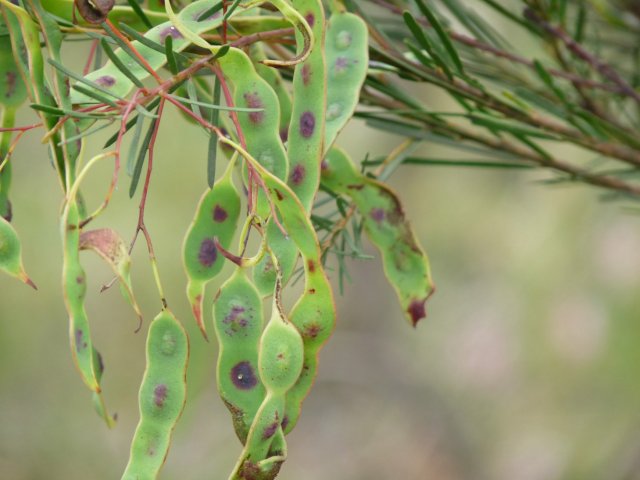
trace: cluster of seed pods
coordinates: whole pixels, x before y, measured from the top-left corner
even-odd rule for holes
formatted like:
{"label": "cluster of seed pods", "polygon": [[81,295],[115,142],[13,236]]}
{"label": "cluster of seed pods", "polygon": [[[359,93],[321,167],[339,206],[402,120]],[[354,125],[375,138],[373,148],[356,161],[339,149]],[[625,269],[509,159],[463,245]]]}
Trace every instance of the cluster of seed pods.
{"label": "cluster of seed pods", "polygon": [[[287,454],[285,437],[296,425],[317,372],[319,352],[332,333],[336,319],[332,289],[324,270],[322,254],[310,215],[320,185],[350,199],[362,215],[365,232],[380,250],[386,273],[413,325],[424,315],[424,302],[433,289],[426,256],[417,242],[396,195],[384,185],[359,173],[343,151],[330,147],[353,114],[367,72],[368,44],[366,24],[357,16],[340,10],[338,1],[328,18],[321,0],[285,0],[229,2],[213,13],[211,0],[196,0],[174,14],[170,1],[150,0],[143,2],[148,20],[155,26],[129,45],[145,59],[146,68],[120,48],[115,50],[115,58],[84,77],[84,86],[71,89],[70,99],[60,100],[66,79],[58,73],[53,94],[64,108],[96,103],[96,97],[85,93],[88,84],[98,93],[121,100],[151,74],[147,68],[158,71],[169,62],[166,50],[157,48],[171,39],[171,51],[180,53],[192,45],[209,50],[215,57],[210,66],[223,85],[227,106],[236,110],[228,138],[220,136],[221,145],[235,151],[224,173],[202,196],[184,241],[183,260],[188,279],[187,294],[196,321],[205,338],[205,286],[222,271],[225,257],[237,263],[234,272],[221,286],[213,303],[213,325],[218,342],[217,385],[243,449],[229,480],[266,480],[275,478]],[[65,192],[61,226],[63,238],[63,288],[69,317],[72,354],[82,378],[93,393],[97,410],[110,425],[115,420],[107,412],[101,393],[102,359],[93,345],[85,306],[86,276],[78,257],[81,250],[93,250],[108,263],[119,280],[124,295],[141,319],[129,276],[130,259],[124,242],[112,229],[83,230],[85,215],[79,192],[80,175],[76,163],[80,146],[59,141],[73,133],[64,126],[51,139],[51,152]],[[182,411],[186,397],[185,378],[189,347],[185,330],[166,307],[149,326],[146,368],[140,392],[140,419],[123,479],[156,479],[167,454],[172,431]],[[270,60],[260,43],[246,50],[210,45],[201,35],[234,21],[238,32],[260,31],[260,25],[283,26],[272,18],[248,17],[245,13],[266,3],[280,11],[284,19],[295,27],[296,51],[290,60]],[[13,40],[12,50],[28,52],[10,67],[24,79],[43,76],[38,32],[30,18],[6,0],[0,0],[0,5],[9,29],[22,32],[23,40]],[[69,19],[73,0],[29,2],[42,29],[51,59],[59,61],[59,36],[46,12]],[[22,266],[19,240],[9,222],[0,217],[0,268],[30,284]],[[280,299],[298,264],[302,264],[304,289],[288,313]],[[235,184],[241,180],[247,196],[248,217],[240,237],[238,256],[228,251],[237,232],[243,201]],[[259,254],[251,259],[243,258],[247,237],[253,229],[263,237]],[[51,104],[49,92],[36,87],[44,82],[33,81],[24,88],[34,103]],[[9,170],[0,171],[0,216],[7,217]],[[140,20],[128,6],[115,6],[109,15],[110,20],[128,19],[133,26]],[[291,92],[274,67],[294,67]],[[264,298],[271,296],[271,317],[265,326]],[[235,158],[245,161],[234,183]],[[43,115],[43,123],[52,129],[58,119]],[[0,65],[9,65],[14,55],[5,58],[0,50]],[[230,3],[242,14],[225,16]],[[0,153],[7,149],[5,137],[0,140]],[[0,82],[0,94],[11,86]],[[12,105],[4,105],[3,112],[11,111]]]}

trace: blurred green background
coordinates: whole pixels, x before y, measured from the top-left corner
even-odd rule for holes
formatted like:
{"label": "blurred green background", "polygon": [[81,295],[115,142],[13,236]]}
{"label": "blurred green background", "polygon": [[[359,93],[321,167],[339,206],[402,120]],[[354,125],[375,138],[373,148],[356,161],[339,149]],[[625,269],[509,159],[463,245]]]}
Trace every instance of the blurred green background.
{"label": "blurred green background", "polygon": [[[414,330],[408,326],[377,260],[349,262],[351,281],[338,301],[338,327],[322,353],[320,372],[297,429],[289,436],[289,458],[279,478],[313,480],[417,479],[464,480],[640,479],[640,347],[640,218],[616,204],[603,202],[593,187],[542,185],[550,174],[403,166],[391,179],[431,259],[437,291],[428,304],[428,317]],[[13,480],[116,479],[123,471],[137,417],[137,390],[144,367],[145,330],[135,335],[136,319],[116,288],[100,294],[99,287],[111,278],[108,269],[90,253],[83,254],[90,285],[87,303],[95,341],[105,360],[104,392],[110,409],[118,413],[118,426],[108,431],[91,407],[90,396],[75,371],[68,348],[67,319],[60,288],[61,244],[57,219],[61,204],[60,190],[37,131],[26,134],[14,157],[14,223],[23,241],[26,268],[39,287],[38,293],[7,277],[0,277],[0,478]],[[161,478],[191,480],[226,478],[240,450],[226,410],[215,391],[216,342],[206,343],[196,330],[184,294],[186,279],[180,262],[182,240],[205,184],[206,135],[172,112],[162,121],[146,219],[153,238],[170,306],[188,329],[191,339],[188,402]],[[356,159],[388,153],[400,140],[354,122],[339,139]],[[127,176],[123,175],[111,207],[92,226],[111,226],[128,239],[134,232],[139,194],[129,201]],[[139,241],[134,254],[133,280],[148,323],[160,308],[143,241]],[[112,170],[108,161],[94,170],[83,189],[91,208],[101,202]],[[444,152],[431,145],[422,146],[435,157]],[[33,121],[25,112],[18,124]],[[216,290],[218,282],[209,288],[209,302]],[[86,153],[97,152],[99,140]]]}

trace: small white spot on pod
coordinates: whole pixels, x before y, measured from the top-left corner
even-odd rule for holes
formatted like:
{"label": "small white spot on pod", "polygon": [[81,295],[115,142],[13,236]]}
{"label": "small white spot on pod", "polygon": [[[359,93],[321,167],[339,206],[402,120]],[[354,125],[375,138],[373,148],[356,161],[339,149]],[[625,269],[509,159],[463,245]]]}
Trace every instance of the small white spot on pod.
{"label": "small white spot on pod", "polygon": [[329,122],[330,121],[337,119],[341,116],[342,112],[342,108],[341,104],[337,103],[332,103],[334,104],[329,105],[327,109],[326,118]]}
{"label": "small white spot on pod", "polygon": [[345,30],[338,33],[336,37],[335,44],[336,47],[341,50],[344,50],[350,47],[352,42],[352,37],[351,33]]}
{"label": "small white spot on pod", "polygon": [[168,356],[174,354],[176,347],[176,338],[168,331],[163,334],[161,344],[161,351],[163,354]]}
{"label": "small white spot on pod", "polygon": [[264,152],[259,155],[258,160],[259,163],[268,170],[272,171],[274,164],[274,159],[270,152]]}

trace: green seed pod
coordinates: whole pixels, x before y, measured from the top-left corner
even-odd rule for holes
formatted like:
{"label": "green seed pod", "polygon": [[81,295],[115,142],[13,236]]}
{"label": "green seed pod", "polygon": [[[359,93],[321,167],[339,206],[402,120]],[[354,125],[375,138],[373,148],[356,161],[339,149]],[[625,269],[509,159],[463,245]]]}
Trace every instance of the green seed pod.
{"label": "green seed pod", "polygon": [[93,393],[93,402],[97,411],[103,418],[109,427],[115,423],[115,418],[108,414],[101,392],[100,381],[104,367],[100,355],[93,346],[87,314],[84,305],[86,293],[86,275],[80,263],[79,253],[80,243],[79,217],[78,206],[74,200],[70,200],[65,207],[62,217],[63,251],[63,289],[65,305],[69,315],[69,330],[71,351],[74,362],[84,382]]}
{"label": "green seed pod", "polygon": [[21,245],[17,233],[9,222],[4,218],[0,216],[0,270],[5,272],[14,277],[31,286],[35,289],[36,287],[24,270],[21,253]]}
{"label": "green seed pod", "polygon": [[325,43],[327,59],[327,100],[325,138],[324,145],[326,153],[334,142],[338,134],[352,116],[358,103],[360,90],[366,77],[368,65],[368,32],[366,23],[359,17],[347,12],[333,14],[329,20]]}
{"label": "green seed pod", "polygon": [[156,478],[167,456],[172,432],[182,412],[186,398],[186,373],[189,351],[188,338],[181,324],[168,310],[163,310],[153,321],[149,329],[146,348],[146,360],[147,364],[140,390],[139,399],[140,419],[132,442],[129,462],[121,479],[125,480],[151,480]]}
{"label": "green seed pod", "polygon": [[[293,0],[292,4],[305,18],[311,27],[315,40],[314,45],[305,61],[296,65],[293,80],[293,107],[288,136],[287,152],[291,163],[288,183],[301,202],[307,212],[310,209],[319,185],[320,167],[323,151],[327,89],[324,40],[325,26],[324,9],[320,0]],[[302,41],[300,32],[296,33],[299,46]]]}
{"label": "green seed pod", "polygon": [[[278,127],[280,123],[280,109],[278,97],[274,91],[264,79],[258,75],[249,57],[240,50],[233,48],[219,60],[222,70],[231,85],[234,104],[237,107],[261,109],[261,111],[247,113],[242,111],[237,113],[241,130],[245,133],[246,149],[269,171],[281,179],[286,178],[288,170],[288,160],[280,135]],[[260,191],[258,198],[257,214],[262,217],[266,217],[270,213],[266,200]]]}
{"label": "green seed pod", "polygon": [[[266,236],[269,247],[273,254],[278,260],[282,272],[283,280],[285,283],[291,276],[295,268],[298,257],[298,253],[295,244],[291,238],[284,235],[276,223],[272,218],[268,220],[266,230]],[[255,267],[253,273],[253,278],[258,290],[263,297],[273,293],[276,280],[276,272],[271,255],[264,255]]]}
{"label": "green seed pod", "polygon": [[224,257],[220,255],[216,246],[216,240],[225,248],[229,247],[236,230],[241,206],[241,200],[233,181],[232,176],[234,162],[232,158],[225,173],[214,185],[212,189],[208,189],[202,197],[199,204],[193,221],[186,234],[183,249],[183,261],[188,278],[187,293],[196,321],[206,339],[206,331],[202,315],[205,287],[208,282],[218,275],[224,265]]}
{"label": "green seed pod", "polygon": [[219,344],[219,350],[217,368],[217,383],[219,394],[232,415],[234,428],[239,439],[244,444],[253,419],[265,396],[265,390],[258,374],[258,355],[260,338],[264,323],[261,297],[247,276],[244,268],[237,268],[234,274],[223,284],[215,301],[213,310],[215,331]]}
{"label": "green seed pod", "polygon": [[351,197],[362,216],[365,232],[373,244],[380,250],[386,277],[394,288],[407,318],[414,327],[426,315],[425,302],[434,290],[428,259],[417,239],[409,222],[406,218],[400,201],[396,194],[387,186],[363,175],[358,171],[344,151],[334,148],[326,156],[322,180],[325,185],[334,191]]}
{"label": "green seed pod", "polygon": [[303,345],[300,334],[294,326],[284,318],[274,297],[272,317],[265,329],[260,340],[260,350],[258,364],[261,379],[266,389],[274,395],[282,395],[291,388],[299,376],[302,368],[303,350]]}
{"label": "green seed pod", "polygon": [[0,76],[0,105],[10,109],[18,107],[23,104],[27,97],[27,89],[13,55],[10,38],[8,35],[0,36],[0,71],[3,73]]}
{"label": "green seed pod", "polygon": [[[15,123],[15,110],[27,99],[27,92],[25,84],[12,53],[10,37],[6,34],[0,36],[0,84],[0,128],[12,128]],[[12,131],[0,132],[0,216],[8,221],[12,220],[12,207],[9,198],[9,193],[11,182],[11,165],[5,158],[10,148],[12,137]]]}

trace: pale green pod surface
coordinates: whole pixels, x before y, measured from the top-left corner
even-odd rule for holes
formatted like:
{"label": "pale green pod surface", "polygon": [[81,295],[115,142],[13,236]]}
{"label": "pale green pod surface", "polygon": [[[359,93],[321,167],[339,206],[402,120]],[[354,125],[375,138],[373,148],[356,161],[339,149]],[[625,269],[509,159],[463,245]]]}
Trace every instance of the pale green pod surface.
{"label": "pale green pod surface", "polygon": [[[249,57],[239,49],[232,48],[219,61],[225,76],[231,84],[234,104],[237,107],[259,109],[259,111],[237,113],[238,119],[241,129],[245,133],[246,147],[247,151],[262,165],[270,172],[280,179],[286,178],[288,171],[288,159],[280,135],[278,127],[280,123],[280,107],[277,95],[267,82],[257,73]],[[269,212],[267,203],[260,191],[257,214],[265,218]]]}
{"label": "pale green pod surface", "polygon": [[[0,36],[0,73],[0,104],[1,105],[8,108],[16,108],[23,104],[27,97],[27,90],[13,55],[11,43],[10,39],[8,35]],[[3,159],[1,155],[0,162]]]}
{"label": "pale green pod surface", "polygon": [[79,259],[79,217],[77,204],[74,202],[67,205],[62,223],[64,252],[63,267],[63,290],[66,307],[69,314],[69,332],[72,356],[84,382],[94,392],[100,392],[99,382],[97,378],[97,366],[94,362],[93,348],[88,320],[84,305],[84,300],[86,293],[86,276]]}
{"label": "pale green pod surface", "polygon": [[147,340],[146,357],[147,364],[140,390],[139,398],[140,420],[133,438],[129,462],[122,477],[123,480],[149,480],[157,478],[168,452],[172,432],[182,412],[186,398],[186,373],[189,351],[188,338],[182,326],[170,312],[165,310],[154,319],[150,326]]}
{"label": "pale green pod surface", "polygon": [[3,271],[14,277],[35,288],[35,286],[26,273],[23,266],[21,251],[21,245],[17,233],[9,222],[4,218],[0,216],[0,271]]}
{"label": "pale green pod surface", "polygon": [[[282,141],[286,143],[288,136],[288,128],[291,116],[292,104],[290,94],[282,78],[277,69],[265,65],[258,62],[255,66],[256,72],[267,82],[277,95],[280,108],[280,114],[279,133]],[[263,55],[257,54],[258,58],[262,58]],[[256,58],[252,55],[254,59]]]}
{"label": "pale green pod surface", "polygon": [[293,386],[301,372],[303,360],[303,343],[299,332],[291,323],[282,318],[274,302],[272,318],[266,327],[260,340],[260,350],[258,364],[261,379],[267,390],[276,394],[283,394]]}
{"label": "pale green pod surface", "polygon": [[351,197],[362,215],[365,232],[373,244],[380,250],[386,277],[395,289],[406,317],[414,327],[426,315],[425,302],[434,290],[428,259],[417,239],[409,222],[406,217],[398,196],[387,186],[359,173],[347,155],[341,150],[334,148],[327,155],[323,172],[323,182],[334,191]]}
{"label": "pale green pod surface", "polygon": [[69,328],[70,344],[73,360],[84,382],[93,393],[92,398],[95,409],[110,428],[115,422],[115,418],[108,414],[101,391],[100,382],[104,368],[101,356],[93,345],[88,318],[85,310],[84,303],[86,292],[86,276],[79,259],[80,238],[79,221],[79,211],[77,202],[73,201],[65,207],[62,219],[64,253],[63,266],[63,289],[65,305],[69,315]]}
{"label": "pale green pod surface", "polygon": [[[327,90],[324,40],[325,30],[324,9],[320,0],[293,0],[292,4],[304,17],[311,27],[315,40],[314,45],[305,61],[296,65],[293,80],[293,106],[288,136],[287,152],[290,160],[290,172],[287,182],[300,200],[306,211],[310,211],[319,184],[320,168],[323,152]],[[296,34],[298,45],[302,44],[302,35],[299,30]]]}
{"label": "pale green pod surface", "polygon": [[368,66],[368,32],[366,23],[359,17],[347,12],[332,15],[329,20],[325,43],[326,47],[327,75],[327,97],[326,120],[324,149],[326,153],[334,142],[338,134],[352,116],[358,103],[360,90],[365,80]]}
{"label": "pale green pod surface", "polygon": [[241,207],[241,200],[232,179],[233,162],[231,162],[222,178],[215,183],[212,189],[207,189],[200,201],[193,221],[186,234],[183,249],[183,261],[188,278],[187,294],[196,320],[202,332],[206,336],[206,331],[202,316],[202,309],[205,286],[211,280],[221,271],[224,263],[224,258],[217,248],[215,242],[216,238],[223,248],[228,248],[236,231]]}
{"label": "pale green pod surface", "polygon": [[[267,224],[266,233],[269,247],[273,254],[277,258],[283,277],[283,284],[289,280],[295,269],[298,257],[298,253],[295,244],[291,238],[284,235],[274,220],[270,219]],[[273,293],[276,277],[276,272],[271,255],[264,255],[255,267],[253,273],[253,278],[258,290],[263,297]]]}
{"label": "pale green pod surface", "polygon": [[275,478],[284,459],[280,453],[275,451],[275,462],[269,462],[270,456],[270,447],[278,437],[284,442],[281,431],[282,416],[284,409],[284,396],[268,394],[257,413],[244,449],[233,473],[229,480],[268,480]]}
{"label": "pale green pod surface", "polygon": [[264,322],[261,296],[248,278],[244,268],[238,268],[234,274],[224,283],[215,301],[213,311],[215,332],[219,343],[219,352],[217,368],[217,383],[219,394],[232,415],[234,428],[239,439],[244,444],[255,415],[265,396],[265,391],[258,374],[258,348]]}
{"label": "pale green pod surface", "polygon": [[[7,128],[13,127],[15,122],[15,110],[27,99],[27,92],[25,84],[13,55],[10,39],[8,35],[1,35],[0,40],[0,83],[0,127]],[[12,131],[6,132],[0,132],[0,165],[4,164],[0,173],[0,216],[8,221],[12,220],[12,211],[9,193],[11,182],[11,162],[3,162],[9,150],[12,138]]]}
{"label": "pale green pod surface", "polygon": [[[85,78],[107,91],[118,97],[124,97],[134,88],[134,84],[110,61],[101,68],[89,74]],[[212,0],[199,0],[187,6],[179,12],[178,17],[185,26],[197,33],[209,31],[221,25],[222,21],[222,13],[218,12],[209,18],[199,20],[200,16],[213,6]],[[162,45],[168,36],[172,37],[173,50],[179,52],[188,47],[191,43],[188,39],[184,38],[175,26],[170,22],[165,22],[145,32],[145,38]],[[167,61],[166,55],[134,40],[132,44],[154,70],[160,69]],[[149,76],[149,72],[135,61],[122,49],[116,49],[115,53],[137,79],[143,80]],[[71,100],[73,104],[96,103],[96,100],[72,89]]]}

